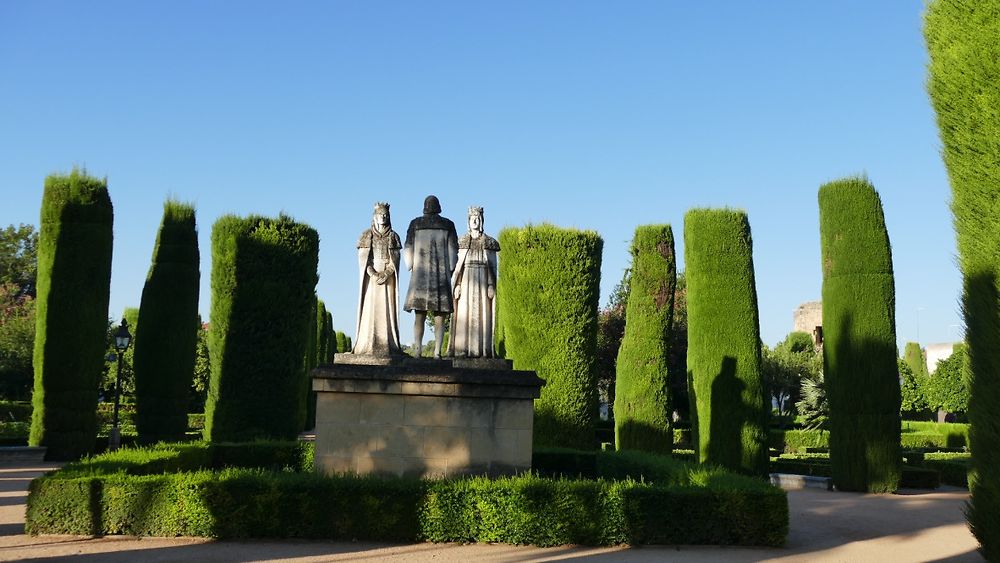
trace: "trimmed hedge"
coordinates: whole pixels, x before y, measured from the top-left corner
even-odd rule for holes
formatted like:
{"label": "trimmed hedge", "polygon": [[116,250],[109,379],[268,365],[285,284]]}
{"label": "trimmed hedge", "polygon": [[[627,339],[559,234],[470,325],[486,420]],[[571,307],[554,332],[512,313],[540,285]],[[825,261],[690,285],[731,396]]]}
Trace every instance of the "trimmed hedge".
{"label": "trimmed hedge", "polygon": [[499,235],[500,246],[504,249],[503,266],[500,270],[497,291],[498,322],[502,323],[503,349],[517,369],[534,371],[547,382],[535,403],[534,444],[594,449],[594,424],[597,417],[596,354],[597,344],[597,321],[603,241],[596,232],[561,228],[544,224],[519,228],[504,228]]}
{"label": "trimmed hedge", "polygon": [[879,195],[867,179],[859,176],[824,184],[819,191],[823,281],[824,370],[829,404],[830,447],[835,485],[841,490],[879,492],[893,492],[898,485],[900,472],[900,392],[896,345],[894,280],[890,245]]}
{"label": "trimmed hedge", "polygon": [[[788,532],[787,493],[764,482],[641,452],[602,453],[603,466],[624,475],[637,475],[619,481],[548,479],[529,474],[502,479],[468,478],[428,481],[392,478],[326,477],[310,473],[268,472],[259,467],[273,466],[276,453],[287,454],[277,462],[294,464],[303,451],[297,444],[255,444],[256,452],[247,451],[246,444],[165,446],[143,450],[123,450],[68,467],[32,482],[28,500],[26,533],[111,534],[232,538],[249,537],[293,537],[384,541],[497,542],[546,546],[566,544],[599,545],[661,543],[781,546]],[[213,454],[242,451],[238,465],[221,471],[167,472],[223,465]]]}
{"label": "trimmed hedge", "polygon": [[318,234],[314,229],[284,216],[275,219],[256,216],[244,218],[229,215],[221,218],[214,225],[212,234],[213,260],[211,280],[212,298],[209,342],[211,374],[206,410],[205,438],[210,441],[249,440],[263,438],[292,439],[299,433],[304,419],[301,411],[304,407],[302,378],[307,329],[310,325],[315,286],[317,282]]}
{"label": "trimmed hedge", "polygon": [[[771,472],[828,477],[832,477],[832,469],[829,458],[824,454],[806,454],[804,455],[783,455],[777,458],[772,458],[770,468]],[[899,486],[904,488],[925,489],[935,489],[941,486],[941,477],[938,471],[934,468],[927,467],[901,466],[901,476]]]}
{"label": "trimmed hedge", "polygon": [[168,200],[164,205],[163,217],[153,253],[152,264],[143,289],[138,320],[134,329],[134,361],[136,404],[136,426],[141,443],[181,440],[187,431],[187,406],[194,368],[198,330],[201,326],[198,312],[200,265],[195,212],[193,205]]}
{"label": "trimmed hedge", "polygon": [[1000,139],[997,134],[1000,124],[1000,87],[996,79],[1000,72],[1000,46],[995,39],[1000,33],[1000,0],[934,0],[927,4],[924,32],[930,54],[928,89],[936,114],[943,148],[942,153],[952,188],[952,208],[957,239],[959,267],[964,278],[962,302],[969,356],[968,380],[970,393],[968,416],[974,431],[971,436],[972,472],[977,478],[970,480],[971,501],[966,512],[970,527],[982,546],[982,554],[989,560],[1000,560],[1000,346],[1000,270],[1000,209],[996,204],[1000,186]]}
{"label": "trimmed hedge", "polygon": [[113,237],[113,210],[105,179],[97,179],[75,169],[68,175],[52,175],[46,178],[41,210],[38,250],[36,321],[33,362],[34,369],[33,415],[29,443],[34,446],[46,446],[48,460],[65,460],[77,458],[92,451],[97,433],[97,390],[103,368],[110,284]]}
{"label": "trimmed hedge", "polygon": [[687,360],[691,406],[700,460],[760,476],[767,474],[767,423],[770,410],[761,369],[761,346],[750,227],[746,213],[727,209],[694,209],[685,214],[685,239],[688,318],[688,353]]}
{"label": "trimmed hedge", "polygon": [[625,332],[617,355],[614,404],[616,448],[620,450],[632,449],[670,454],[673,444],[672,421],[672,402],[668,374],[673,306],[677,275],[673,234],[670,225],[648,225],[637,227],[631,246],[632,263],[626,312]]}

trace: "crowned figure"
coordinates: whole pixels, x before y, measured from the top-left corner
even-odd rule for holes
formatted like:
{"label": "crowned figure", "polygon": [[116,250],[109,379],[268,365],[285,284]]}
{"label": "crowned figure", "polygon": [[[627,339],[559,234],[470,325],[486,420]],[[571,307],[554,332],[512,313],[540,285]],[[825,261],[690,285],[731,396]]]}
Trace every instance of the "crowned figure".
{"label": "crowned figure", "polygon": [[375,204],[371,227],[362,233],[357,245],[360,275],[360,294],[357,321],[357,330],[352,353],[379,356],[388,356],[401,353],[398,324],[398,275],[401,245],[399,235],[391,229],[389,203],[379,202]]}
{"label": "crowned figure", "polygon": [[468,214],[469,231],[458,240],[458,260],[451,280],[454,297],[454,303],[449,345],[449,356],[494,358],[494,328],[497,273],[497,253],[501,250],[498,241],[483,232],[484,214],[482,207],[470,207]]}

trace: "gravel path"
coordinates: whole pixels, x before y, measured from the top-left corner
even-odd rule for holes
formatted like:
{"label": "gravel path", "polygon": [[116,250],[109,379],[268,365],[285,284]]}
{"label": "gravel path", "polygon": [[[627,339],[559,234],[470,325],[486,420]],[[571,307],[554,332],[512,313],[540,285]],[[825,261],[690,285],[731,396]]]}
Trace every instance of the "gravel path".
{"label": "gravel path", "polygon": [[400,545],[351,542],[299,541],[257,541],[227,542],[188,538],[158,538],[50,536],[29,537],[22,534],[28,483],[55,465],[34,464],[0,467],[0,561],[159,562],[182,561],[227,562],[273,561],[315,562],[324,561],[366,561],[468,563],[472,561],[657,561],[661,560],[707,562],[779,561],[783,562],[861,561],[983,561],[976,551],[977,543],[967,528],[962,510],[969,494],[957,488],[930,493],[910,491],[895,495],[870,495],[807,489],[788,492],[792,527],[785,548],[729,548],[690,546],[673,547],[661,546],[598,548],[570,546],[547,548],[501,545],[415,544]]}

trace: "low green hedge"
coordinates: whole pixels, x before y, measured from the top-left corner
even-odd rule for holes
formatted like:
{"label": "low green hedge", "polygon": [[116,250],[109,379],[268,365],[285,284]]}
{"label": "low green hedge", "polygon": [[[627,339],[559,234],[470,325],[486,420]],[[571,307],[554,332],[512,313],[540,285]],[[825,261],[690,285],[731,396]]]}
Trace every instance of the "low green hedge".
{"label": "low green hedge", "polygon": [[661,543],[781,546],[788,532],[787,494],[765,482],[659,456],[628,451],[574,456],[570,450],[549,451],[549,460],[565,468],[573,464],[594,467],[594,472],[626,477],[619,480],[546,478],[531,473],[508,478],[462,478],[431,481],[409,479],[344,476],[327,477],[311,473],[311,450],[297,443],[219,444],[180,444],[119,451],[72,464],[32,482],[29,492],[26,531],[32,534],[199,536],[226,538],[255,537],[292,537],[384,541],[497,542],[545,546],[565,544],[599,545]]}
{"label": "low green hedge", "polygon": [[961,423],[945,423],[918,421],[903,421],[902,426],[903,436],[905,437],[907,433],[936,434],[944,436],[944,442],[939,444],[935,444],[935,447],[962,448],[967,448],[969,443],[969,424]]}
{"label": "low green hedge", "polygon": [[[830,477],[832,472],[828,454],[786,454],[770,460],[770,472],[815,476]],[[900,487],[904,488],[927,489],[935,489],[939,487],[942,480],[938,471],[929,467],[903,466]]]}
{"label": "low green hedge", "polygon": [[[914,449],[967,448],[969,424],[902,421],[901,447],[905,449]],[[829,432],[824,430],[790,430],[770,429],[768,445],[770,449],[787,452],[804,452],[808,448],[829,448]]]}
{"label": "low green hedge", "polygon": [[771,429],[769,432],[769,441],[768,445],[770,449],[787,452],[803,452],[807,448],[829,448],[829,432],[824,430],[789,430]]}

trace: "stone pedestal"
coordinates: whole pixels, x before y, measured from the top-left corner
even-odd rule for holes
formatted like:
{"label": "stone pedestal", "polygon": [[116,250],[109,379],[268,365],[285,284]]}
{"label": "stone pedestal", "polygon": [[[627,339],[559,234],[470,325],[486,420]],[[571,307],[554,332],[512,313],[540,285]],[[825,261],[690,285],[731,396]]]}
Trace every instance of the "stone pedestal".
{"label": "stone pedestal", "polygon": [[493,476],[511,474],[530,469],[532,448],[533,402],[544,383],[534,372],[513,370],[507,361],[472,362],[416,359],[405,357],[382,358],[337,354],[334,364],[319,366],[312,371],[313,387],[317,394],[316,419],[315,469],[324,473],[388,474],[404,476],[429,477],[481,474]]}

